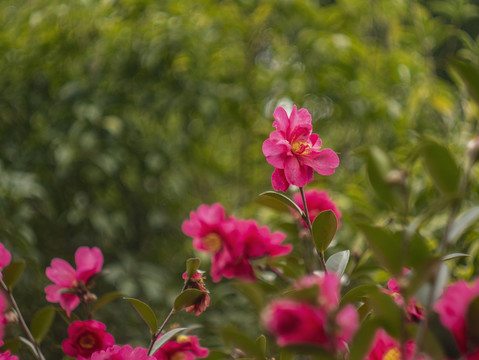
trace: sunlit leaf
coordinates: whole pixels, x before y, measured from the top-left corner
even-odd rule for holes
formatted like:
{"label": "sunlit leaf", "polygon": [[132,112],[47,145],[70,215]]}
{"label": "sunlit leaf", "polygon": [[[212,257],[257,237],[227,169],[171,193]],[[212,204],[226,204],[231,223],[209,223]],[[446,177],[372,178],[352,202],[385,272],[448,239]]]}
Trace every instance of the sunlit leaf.
{"label": "sunlit leaf", "polygon": [[39,345],[48,332],[54,319],[56,311],[53,306],[49,305],[37,311],[34,315],[30,324],[30,330],[35,340]]}
{"label": "sunlit leaf", "polygon": [[343,275],[349,260],[350,252],[349,250],[345,250],[334,254],[329,257],[326,262],[326,269],[329,271],[334,272],[340,276],[340,277]]}
{"label": "sunlit leaf", "polygon": [[268,205],[266,206],[272,207],[279,210],[284,210],[286,205],[286,209],[289,207],[296,211],[302,217],[304,217],[304,213],[301,209],[295,202],[285,195],[278,192],[271,191],[267,191],[262,193],[258,197],[257,202],[263,205]]}
{"label": "sunlit leaf", "polygon": [[322,253],[326,250],[333,239],[336,233],[337,229],[337,220],[336,216],[332,210],[327,210],[319,213],[314,220],[312,226],[313,238],[316,248],[318,252]]}
{"label": "sunlit leaf", "polygon": [[151,308],[145,303],[137,299],[133,298],[125,298],[124,299],[130,302],[135,309],[148,326],[152,335],[157,331],[158,327],[158,323],[155,314]]}

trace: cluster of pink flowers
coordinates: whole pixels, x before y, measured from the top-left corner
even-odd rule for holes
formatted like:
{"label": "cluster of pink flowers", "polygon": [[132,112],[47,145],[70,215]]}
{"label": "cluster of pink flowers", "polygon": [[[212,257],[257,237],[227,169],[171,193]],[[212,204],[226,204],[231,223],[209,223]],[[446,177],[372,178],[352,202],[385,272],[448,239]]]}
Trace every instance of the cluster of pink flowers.
{"label": "cluster of pink flowers", "polygon": [[[455,339],[461,354],[465,355],[468,360],[479,360],[479,344],[475,341],[468,341],[472,338],[468,332],[468,326],[466,316],[470,305],[473,300],[479,297],[479,279],[476,279],[473,283],[469,284],[462,280],[456,282],[446,288],[440,300],[435,304],[434,309],[438,314],[443,325],[450,330]],[[471,325],[477,328],[478,324],[468,324]]]}
{"label": "cluster of pink flowers", "polygon": [[320,275],[310,275],[300,279],[295,285],[296,290],[300,290],[317,287],[317,295],[312,299],[305,299],[283,298],[271,302],[265,310],[262,317],[265,328],[276,337],[278,345],[282,346],[307,344],[318,346],[332,352],[342,352],[346,350],[346,344],[351,340],[359,325],[358,313],[353,305],[347,305],[339,310],[340,286],[340,279],[335,273],[329,273]]}
{"label": "cluster of pink flowers", "polygon": [[213,281],[218,282],[222,276],[229,278],[235,278],[245,281],[252,281],[256,279],[253,268],[249,260],[267,256],[274,257],[287,255],[292,249],[291,245],[281,245],[286,236],[281,232],[271,233],[267,226],[259,226],[255,220],[242,220],[226,216],[224,208],[218,203],[211,205],[202,205],[194,212],[190,212],[190,218],[183,222],[182,229],[185,234],[193,238],[193,246],[196,250],[212,254],[211,274]]}
{"label": "cluster of pink flowers", "polygon": [[277,129],[271,133],[269,138],[264,141],[262,149],[268,163],[275,167],[272,177],[272,186],[277,191],[285,191],[292,185],[303,187],[313,180],[314,171],[321,175],[330,175],[334,173],[335,169],[339,164],[339,159],[336,153],[332,150],[328,148],[320,150],[322,142],[318,135],[312,132],[312,121],[311,116],[306,109],[298,109],[294,106],[289,117],[286,111],[281,107],[276,108],[273,115],[275,119],[273,126]]}

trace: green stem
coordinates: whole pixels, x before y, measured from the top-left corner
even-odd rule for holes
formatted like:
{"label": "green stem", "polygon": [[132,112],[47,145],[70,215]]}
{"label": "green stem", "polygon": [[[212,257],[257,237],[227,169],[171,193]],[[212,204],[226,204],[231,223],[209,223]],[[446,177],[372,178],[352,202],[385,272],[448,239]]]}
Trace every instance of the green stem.
{"label": "green stem", "polygon": [[4,294],[6,295],[10,304],[17,314],[19,322],[25,333],[28,339],[33,346],[36,353],[35,355],[37,359],[42,360],[46,360],[39,347],[39,346],[31,333],[30,329],[28,327],[18,306],[13,295],[6,285],[3,280],[0,280],[0,285]]}

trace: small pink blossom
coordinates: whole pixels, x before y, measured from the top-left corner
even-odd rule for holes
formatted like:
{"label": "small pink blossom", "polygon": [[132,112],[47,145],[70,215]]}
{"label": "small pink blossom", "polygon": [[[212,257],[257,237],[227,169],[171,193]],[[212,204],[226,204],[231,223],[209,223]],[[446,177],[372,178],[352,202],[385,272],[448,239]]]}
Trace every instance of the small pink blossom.
{"label": "small pink blossom", "polygon": [[226,217],[224,209],[220,204],[200,205],[196,212],[190,212],[190,219],[183,221],[182,230],[187,235],[193,237],[193,246],[196,250],[212,254],[211,278],[217,283],[223,276],[227,278],[236,278],[243,281],[252,281],[256,279],[253,268],[249,260],[255,258],[268,256],[273,257],[287,255],[291,250],[291,246],[281,244],[285,238],[284,234],[280,232],[271,233],[267,227],[258,225],[254,220],[239,220],[233,217]]}
{"label": "small pink blossom", "polygon": [[62,259],[56,258],[51,261],[51,266],[46,269],[46,276],[55,284],[49,285],[45,288],[47,302],[58,302],[65,311],[69,317],[72,310],[76,308],[81,301],[86,302],[90,302],[95,299],[94,295],[89,292],[88,288],[89,282],[93,276],[97,274],[101,271],[103,264],[103,256],[100,250],[96,246],[90,249],[87,247],[81,247],[76,250],[75,256],[76,270],[67,262]]}
{"label": "small pink blossom", "polygon": [[468,339],[466,317],[469,306],[472,300],[479,296],[479,278],[475,282],[468,284],[466,281],[460,280],[446,288],[440,300],[436,302],[434,309],[438,314],[443,325],[451,331],[457,343],[461,353],[467,355],[467,359],[479,359],[479,348],[477,345],[472,348]]}
{"label": "small pink blossom", "polygon": [[329,148],[320,150],[322,141],[317,134],[312,133],[311,114],[305,109],[297,110],[295,104],[289,117],[284,109],[281,107],[276,108],[273,115],[275,119],[273,126],[277,129],[271,133],[269,138],[264,141],[262,149],[268,163],[275,167],[272,177],[272,182],[273,188],[277,191],[285,191],[292,185],[303,187],[312,181],[314,170],[321,175],[330,175],[334,173],[335,169],[339,164],[339,159],[336,153]]}
{"label": "small pink blossom", "polygon": [[66,355],[77,358],[79,360],[84,360],[89,359],[94,352],[106,349],[114,344],[114,337],[110,334],[105,332],[106,327],[103,323],[93,320],[88,320],[86,321],[75,321],[69,325],[68,332],[69,338],[62,342],[62,349]]}
{"label": "small pink blossom", "polygon": [[133,348],[129,345],[125,345],[121,347],[117,345],[114,345],[105,350],[98,351],[92,354],[90,360],[155,360],[154,356],[148,356],[148,349],[140,347]]}
{"label": "small pink blossom", "polygon": [[171,340],[167,342],[157,350],[153,356],[158,360],[193,360],[197,358],[206,358],[209,354],[209,350],[200,346],[198,337],[194,336],[178,335],[175,340]]}
{"label": "small pink blossom", "polygon": [[[184,309],[187,312],[193,312],[197,316],[206,310],[210,303],[210,299],[209,292],[205,286],[204,283],[203,273],[198,271],[187,281],[186,289],[195,289],[200,290],[206,292],[198,298],[194,304]],[[187,280],[187,274],[186,271],[183,275],[183,279]]]}
{"label": "small pink blossom", "polygon": [[[327,191],[323,190],[319,191],[315,189],[304,191],[306,203],[308,208],[309,217],[312,224],[317,215],[323,211],[329,210],[333,211],[338,221],[338,230],[340,226],[340,220],[342,215],[340,211],[336,205],[330,197]],[[304,211],[304,206],[301,195],[300,193],[296,193],[293,198],[294,202]],[[304,226],[307,227],[306,223],[302,221]],[[294,214],[298,214],[295,211]]]}
{"label": "small pink blossom", "polygon": [[[397,341],[388,335],[383,329],[379,329],[376,333],[371,347],[369,353],[365,358],[365,360],[374,360],[395,359],[412,360],[416,351],[416,347],[414,342],[410,340],[406,342],[405,347],[406,354],[405,359],[401,356],[400,345]],[[418,358],[419,360],[424,359],[424,357],[420,356]]]}

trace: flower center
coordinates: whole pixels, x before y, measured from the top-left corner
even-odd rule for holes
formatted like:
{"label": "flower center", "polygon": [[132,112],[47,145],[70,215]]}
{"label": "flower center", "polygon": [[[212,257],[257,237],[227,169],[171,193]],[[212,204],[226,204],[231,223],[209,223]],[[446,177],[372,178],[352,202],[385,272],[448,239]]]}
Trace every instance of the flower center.
{"label": "flower center", "polygon": [[79,338],[79,345],[84,349],[92,349],[95,345],[95,338],[90,334],[86,334]]}
{"label": "flower center", "polygon": [[293,142],[291,145],[291,151],[296,155],[306,155],[310,153],[311,153],[311,149],[310,145],[306,142]]}
{"label": "flower center", "polygon": [[208,252],[214,253],[218,252],[221,248],[222,246],[222,242],[221,238],[218,234],[214,233],[210,233],[203,238],[203,244],[205,248],[206,248]]}
{"label": "flower center", "polygon": [[185,353],[181,352],[177,352],[173,354],[170,358],[170,360],[185,360],[187,356]]}
{"label": "flower center", "polygon": [[401,355],[399,350],[396,346],[388,351],[387,352],[383,357],[382,360],[399,360],[401,359]]}
{"label": "flower center", "polygon": [[189,341],[189,336],[183,335],[179,335],[176,340],[179,343],[185,342]]}

